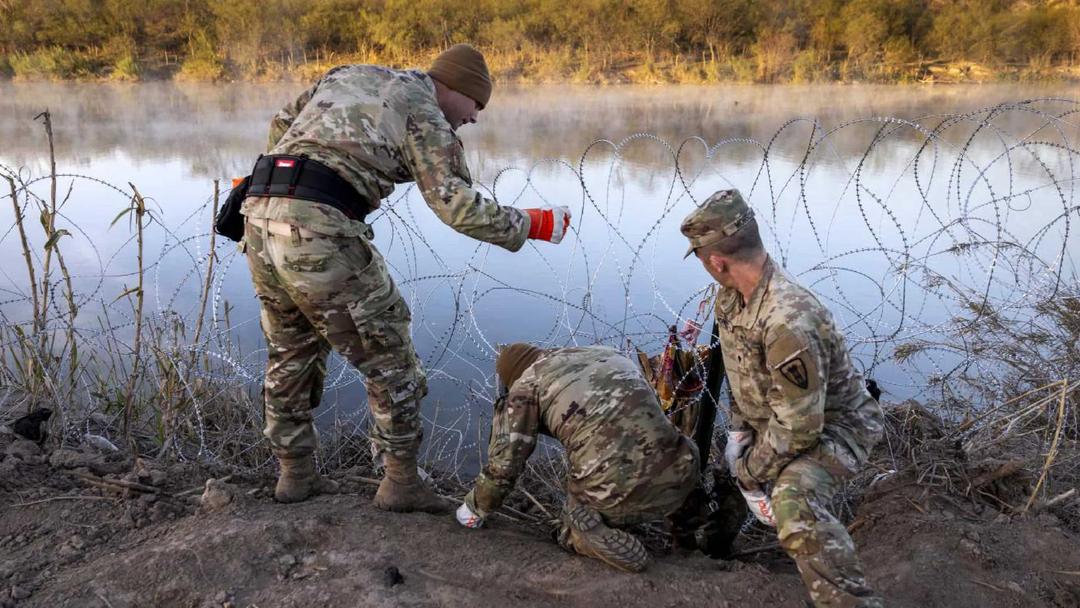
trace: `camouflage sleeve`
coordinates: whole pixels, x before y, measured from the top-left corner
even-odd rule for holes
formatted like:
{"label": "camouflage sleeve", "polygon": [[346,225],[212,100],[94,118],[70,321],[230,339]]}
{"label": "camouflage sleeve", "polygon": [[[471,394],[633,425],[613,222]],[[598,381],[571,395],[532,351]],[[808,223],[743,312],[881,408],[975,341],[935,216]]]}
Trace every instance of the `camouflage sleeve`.
{"label": "camouflage sleeve", "polygon": [[271,122],[269,133],[267,150],[270,151],[274,148],[302,110],[311,99],[320,83],[316,82],[314,85],[304,92],[295,100],[280,110],[274,117]]}
{"label": "camouflage sleeve", "polygon": [[535,448],[539,429],[539,406],[537,389],[535,383],[518,381],[505,399],[496,402],[488,453],[488,461],[476,481],[473,489],[466,497],[466,503],[473,512],[483,517],[499,508],[523,471],[527,460]]}
{"label": "camouflage sleeve", "polygon": [[737,476],[748,486],[750,481],[762,483],[774,480],[783,468],[797,456],[815,445],[823,431],[827,364],[823,356],[824,350],[817,339],[804,331],[781,326],[766,336],[766,364],[771,371],[772,385],[767,395],[772,415],[764,434],[756,439],[755,443],[737,465]]}
{"label": "camouflage sleeve", "polygon": [[443,222],[457,231],[470,237],[499,246],[511,251],[517,251],[523,246],[529,231],[528,213],[514,207],[502,206],[485,197],[472,186],[472,180],[466,165],[462,144],[445,119],[437,105],[423,104],[420,108],[412,107],[406,121],[405,129],[404,155],[410,171],[428,205]]}

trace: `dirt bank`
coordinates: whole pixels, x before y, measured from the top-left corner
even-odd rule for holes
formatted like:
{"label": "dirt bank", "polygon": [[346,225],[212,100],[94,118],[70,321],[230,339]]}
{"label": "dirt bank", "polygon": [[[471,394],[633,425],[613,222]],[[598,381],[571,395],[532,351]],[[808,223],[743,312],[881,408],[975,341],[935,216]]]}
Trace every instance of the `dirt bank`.
{"label": "dirt bank", "polygon": [[[563,552],[539,528],[499,519],[480,532],[462,529],[449,517],[386,514],[370,506],[374,487],[348,472],[336,474],[346,492],[296,505],[278,505],[270,497],[270,478],[232,476],[218,497],[224,505],[214,509],[198,503],[207,478],[229,474],[194,465],[143,463],[132,473],[119,456],[104,456],[90,449],[47,452],[0,436],[4,457],[0,464],[0,606],[68,606],[114,608],[141,606],[566,606],[804,606],[807,598],[792,563],[776,551],[761,551],[737,561],[714,561],[702,556],[657,555],[645,575],[629,575]],[[1006,517],[992,508],[929,495],[918,486],[897,478],[869,493],[852,523],[853,533],[874,585],[893,606],[1080,606],[1080,534],[1048,510],[1033,517]],[[769,538],[756,531],[742,540],[746,549],[761,545]]]}

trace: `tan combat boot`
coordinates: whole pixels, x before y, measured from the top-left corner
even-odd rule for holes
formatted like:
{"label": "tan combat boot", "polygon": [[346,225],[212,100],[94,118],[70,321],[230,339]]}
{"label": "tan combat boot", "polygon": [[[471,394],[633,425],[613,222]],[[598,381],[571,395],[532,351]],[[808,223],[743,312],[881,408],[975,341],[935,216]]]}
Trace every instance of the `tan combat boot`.
{"label": "tan combat boot", "polygon": [[287,503],[299,502],[317,494],[337,493],[339,488],[337,483],[321,476],[316,472],[313,455],[297,456],[278,454],[280,472],[275,491],[275,498],[278,502]]}
{"label": "tan combat boot", "polygon": [[622,570],[635,573],[644,570],[648,563],[649,557],[645,548],[637,538],[626,531],[610,528],[606,525],[599,513],[583,505],[576,505],[563,512],[563,528],[558,539],[559,544],[564,548],[584,556],[595,558],[609,565]]}
{"label": "tan combat boot", "polygon": [[374,499],[374,505],[380,509],[397,512],[408,512],[417,511],[436,514],[449,512],[453,507],[448,501],[438,496],[425,484],[421,481],[417,472],[416,457],[400,458],[387,453],[384,457],[385,463],[385,472]]}

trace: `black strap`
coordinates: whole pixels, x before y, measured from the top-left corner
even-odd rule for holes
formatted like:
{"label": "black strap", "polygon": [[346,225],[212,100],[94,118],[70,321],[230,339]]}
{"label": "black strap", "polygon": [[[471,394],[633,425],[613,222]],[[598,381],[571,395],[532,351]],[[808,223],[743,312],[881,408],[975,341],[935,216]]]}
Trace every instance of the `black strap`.
{"label": "black strap", "polygon": [[313,201],[334,207],[351,219],[363,221],[371,209],[370,202],[334,170],[313,159],[302,156],[282,155],[266,155],[257,160],[252,172],[249,196],[276,196]]}
{"label": "black strap", "polygon": [[[269,172],[266,179],[266,183],[263,186],[263,192],[264,194],[268,193],[270,186],[273,182],[273,177],[274,173],[275,163],[271,162],[269,164]],[[255,174],[253,171],[253,177]],[[258,185],[255,186],[258,187]]]}
{"label": "black strap", "polygon": [[304,165],[306,161],[306,157],[301,157],[298,162],[298,164],[292,174],[289,183],[288,196],[294,196],[298,181],[304,169]]}
{"label": "black strap", "polygon": [[694,440],[699,450],[700,464],[703,471],[707,469],[712,443],[712,438],[720,395],[721,388],[726,374],[719,337],[719,322],[714,320],[711,335],[708,367],[705,388],[700,397],[699,417],[695,432]]}

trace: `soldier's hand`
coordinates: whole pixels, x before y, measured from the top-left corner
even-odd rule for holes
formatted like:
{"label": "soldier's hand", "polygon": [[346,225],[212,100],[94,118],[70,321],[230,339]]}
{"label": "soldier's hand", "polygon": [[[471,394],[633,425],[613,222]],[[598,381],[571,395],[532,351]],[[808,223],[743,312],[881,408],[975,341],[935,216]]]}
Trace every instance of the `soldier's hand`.
{"label": "soldier's hand", "polygon": [[742,488],[740,483],[740,491],[747,503],[749,509],[760,522],[774,528],[776,527],[776,523],[772,508],[770,497],[760,487],[750,490]]}
{"label": "soldier's hand", "polygon": [[556,244],[560,243],[568,229],[571,218],[571,213],[569,207],[558,206],[553,208],[534,208],[524,209],[528,215],[530,220],[529,239],[543,240]]}
{"label": "soldier's hand", "polygon": [[483,524],[483,519],[478,515],[472,512],[466,503],[464,503],[456,510],[456,518],[459,524],[472,529],[480,528]]}
{"label": "soldier's hand", "polygon": [[754,432],[751,430],[732,430],[727,433],[727,441],[724,452],[725,461],[732,476],[736,476],[736,463],[753,441]]}

